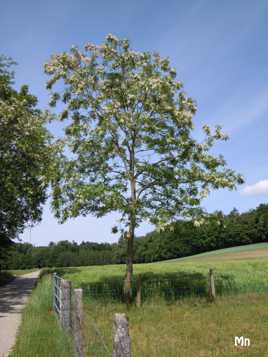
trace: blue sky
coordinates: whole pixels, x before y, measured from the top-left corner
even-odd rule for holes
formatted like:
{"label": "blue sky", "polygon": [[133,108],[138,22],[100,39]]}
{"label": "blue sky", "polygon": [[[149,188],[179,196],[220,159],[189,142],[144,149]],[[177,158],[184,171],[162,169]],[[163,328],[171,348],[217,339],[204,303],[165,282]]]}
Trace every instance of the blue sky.
{"label": "blue sky", "polygon": [[[202,123],[221,124],[232,138],[226,143],[218,145],[216,149],[224,155],[229,165],[244,175],[247,183],[235,192],[224,190],[214,192],[203,202],[208,211],[219,209],[228,212],[235,206],[241,211],[248,210],[263,202],[267,204],[268,192],[268,66],[268,48],[267,44],[268,30],[268,2],[264,0],[235,0],[216,1],[210,0],[182,1],[122,0],[118,1],[54,0],[39,1],[29,0],[12,0],[1,3],[0,20],[0,34],[1,42],[0,53],[13,57],[18,63],[16,70],[16,85],[27,83],[34,94],[38,96],[40,108],[46,108],[49,94],[45,88],[46,77],[43,73],[43,65],[49,58],[51,54],[67,50],[73,45],[81,46],[87,41],[100,43],[108,32],[121,37],[128,37],[136,50],[147,50],[158,51],[161,55],[170,57],[173,66],[177,68],[178,78],[183,81],[186,92],[198,102],[198,112],[194,121],[198,128]],[[47,203],[45,208],[42,223],[22,235],[23,240],[39,245],[47,244],[51,240],[55,241],[64,239],[80,241],[84,240],[97,241],[116,241],[117,237],[111,234],[111,229],[117,216],[113,215],[98,220],[92,217],[74,219],[60,226],[54,218]],[[145,223],[139,230],[140,235],[152,228]],[[51,128],[57,134],[57,125]]]}

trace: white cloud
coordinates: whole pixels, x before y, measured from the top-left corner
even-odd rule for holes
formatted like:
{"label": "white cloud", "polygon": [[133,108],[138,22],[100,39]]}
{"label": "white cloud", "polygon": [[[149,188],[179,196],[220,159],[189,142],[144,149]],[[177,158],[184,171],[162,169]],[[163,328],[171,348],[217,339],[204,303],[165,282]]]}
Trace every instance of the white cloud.
{"label": "white cloud", "polygon": [[249,196],[264,195],[268,195],[268,180],[261,180],[252,185],[248,185],[242,190],[242,194],[245,195]]}

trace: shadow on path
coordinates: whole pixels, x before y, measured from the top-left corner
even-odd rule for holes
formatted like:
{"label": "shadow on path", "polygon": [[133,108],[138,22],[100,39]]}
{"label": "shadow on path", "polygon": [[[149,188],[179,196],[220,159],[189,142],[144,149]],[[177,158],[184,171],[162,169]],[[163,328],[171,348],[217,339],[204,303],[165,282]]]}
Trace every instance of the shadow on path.
{"label": "shadow on path", "polygon": [[8,313],[21,312],[22,307],[21,304],[24,299],[30,294],[36,282],[36,277],[17,277],[10,283],[4,286],[0,287],[0,318],[3,317],[3,313]]}

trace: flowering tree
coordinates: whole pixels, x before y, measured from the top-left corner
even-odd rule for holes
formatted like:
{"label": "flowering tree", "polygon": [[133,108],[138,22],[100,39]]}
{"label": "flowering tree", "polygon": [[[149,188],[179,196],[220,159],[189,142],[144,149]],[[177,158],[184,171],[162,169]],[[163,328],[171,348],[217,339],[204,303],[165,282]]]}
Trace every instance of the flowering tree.
{"label": "flowering tree", "polygon": [[212,131],[206,124],[204,128],[204,141],[199,143],[192,137],[193,125],[193,116],[196,111],[196,104],[182,90],[182,83],[176,79],[176,70],[170,67],[169,60],[148,52],[136,52],[131,49],[127,39],[119,39],[110,34],[102,45],[87,44],[82,52],[77,48],[72,48],[69,53],[55,54],[45,66],[45,71],[50,77],[47,85],[50,90],[55,83],[61,80],[60,90],[52,93],[50,105],[56,105],[57,101],[62,101],[64,108],[60,115],[61,121],[68,118],[63,141],[63,147],[53,179],[54,194],[53,205],[56,214],[62,221],[80,215],[95,214],[98,218],[112,211],[121,212],[121,222],[125,228],[127,244],[127,262],[125,290],[129,302],[131,298],[131,285],[133,270],[133,241],[136,229],[142,221],[147,220],[161,227],[182,216],[195,217],[200,213],[200,200],[207,196],[210,190],[227,187],[233,190],[237,183],[242,183],[242,177],[226,167],[225,159],[221,156],[214,156],[209,152],[216,140],[226,140],[219,127]]}

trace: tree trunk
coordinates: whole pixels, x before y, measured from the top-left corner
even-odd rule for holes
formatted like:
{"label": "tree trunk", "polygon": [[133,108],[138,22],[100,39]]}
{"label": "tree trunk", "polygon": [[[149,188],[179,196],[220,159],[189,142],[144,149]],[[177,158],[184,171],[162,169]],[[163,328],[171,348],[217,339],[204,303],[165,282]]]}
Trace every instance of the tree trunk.
{"label": "tree trunk", "polygon": [[124,289],[125,297],[127,305],[130,305],[132,301],[132,287],[133,267],[133,260],[134,252],[133,248],[134,238],[134,227],[130,227],[129,231],[126,237],[127,239],[127,254],[126,269],[126,273],[124,285]]}
{"label": "tree trunk", "polygon": [[126,269],[126,273],[124,285],[124,290],[127,306],[131,305],[132,299],[132,285],[133,269],[134,247],[134,239],[136,223],[136,206],[137,202],[136,191],[135,163],[135,134],[132,139],[132,144],[129,150],[130,156],[129,160],[130,184],[131,195],[130,200],[129,223],[129,230],[127,236],[127,254]]}

